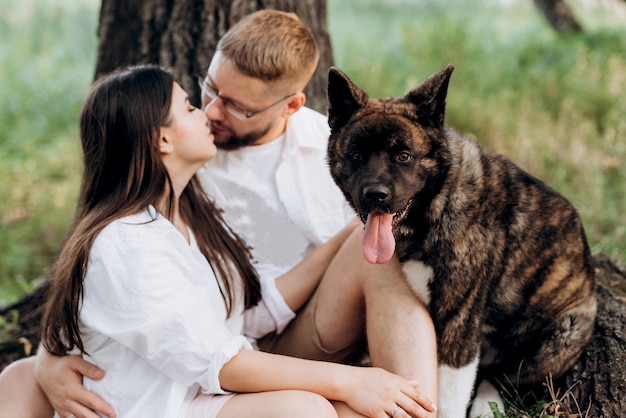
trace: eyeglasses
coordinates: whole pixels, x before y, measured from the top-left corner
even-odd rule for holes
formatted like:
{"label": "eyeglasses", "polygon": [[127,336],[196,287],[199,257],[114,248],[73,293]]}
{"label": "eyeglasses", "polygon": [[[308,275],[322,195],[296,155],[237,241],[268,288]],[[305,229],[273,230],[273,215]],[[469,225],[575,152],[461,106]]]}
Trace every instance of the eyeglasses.
{"label": "eyeglasses", "polygon": [[198,79],[198,83],[203,97],[207,97],[210,101],[206,104],[210,104],[218,98],[222,100],[224,108],[234,117],[240,120],[244,120],[255,116],[265,111],[296,94],[297,92],[292,93],[263,108],[253,111],[244,110],[233,102],[232,100],[221,96],[215,88],[209,84],[209,80],[205,78],[206,79]]}

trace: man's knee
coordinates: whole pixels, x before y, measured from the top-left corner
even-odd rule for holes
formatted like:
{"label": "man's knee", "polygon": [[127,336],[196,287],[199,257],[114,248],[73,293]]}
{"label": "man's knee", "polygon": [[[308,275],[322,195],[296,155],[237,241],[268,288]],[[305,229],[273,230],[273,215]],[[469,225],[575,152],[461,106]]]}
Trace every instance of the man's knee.
{"label": "man's knee", "polygon": [[301,391],[289,391],[289,396],[286,396],[282,405],[282,411],[285,417],[292,417],[296,416],[306,418],[336,418],[337,414],[330,401],[319,395],[311,392]]}

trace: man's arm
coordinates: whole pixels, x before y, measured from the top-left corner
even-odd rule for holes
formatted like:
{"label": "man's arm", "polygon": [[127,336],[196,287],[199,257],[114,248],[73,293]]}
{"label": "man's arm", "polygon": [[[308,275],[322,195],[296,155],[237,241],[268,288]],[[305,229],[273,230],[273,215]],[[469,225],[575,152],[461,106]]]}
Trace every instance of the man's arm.
{"label": "man's arm", "polygon": [[355,216],[347,225],[328,241],[320,246],[299,263],[292,269],[283,275],[276,279],[276,284],[278,289],[291,309],[295,312],[306,303],[319,283],[329,265],[341,247],[354,230],[362,227],[361,221]]}
{"label": "man's arm", "polygon": [[41,346],[36,356],[35,377],[57,413],[62,417],[73,415],[88,418],[100,418],[95,411],[109,418],[116,418],[115,411],[102,399],[94,393],[87,390],[82,384],[83,376],[93,380],[101,380],[104,376],[104,371],[80,357],[72,355],[64,356],[55,356],[49,353]]}

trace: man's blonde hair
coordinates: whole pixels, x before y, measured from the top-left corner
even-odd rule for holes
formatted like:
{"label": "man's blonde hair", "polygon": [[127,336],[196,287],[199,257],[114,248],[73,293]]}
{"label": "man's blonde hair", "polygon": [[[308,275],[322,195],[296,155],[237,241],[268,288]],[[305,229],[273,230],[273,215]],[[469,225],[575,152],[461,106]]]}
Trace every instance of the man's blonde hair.
{"label": "man's blonde hair", "polygon": [[310,30],[295,14],[275,10],[265,9],[246,16],[230,28],[217,44],[217,50],[221,52],[223,56],[233,62],[237,69],[248,76],[260,79],[269,82],[273,85],[277,85],[299,90],[303,89],[311,78],[319,60],[318,46]]}

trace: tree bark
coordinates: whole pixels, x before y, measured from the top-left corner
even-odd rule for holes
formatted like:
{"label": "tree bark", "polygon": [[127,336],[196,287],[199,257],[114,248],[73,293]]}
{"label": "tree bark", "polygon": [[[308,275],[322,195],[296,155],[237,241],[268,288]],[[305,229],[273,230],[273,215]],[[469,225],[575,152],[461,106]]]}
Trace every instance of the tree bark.
{"label": "tree bark", "polygon": [[[561,412],[591,417],[606,418],[622,416],[626,410],[626,304],[623,299],[626,294],[626,267],[610,260],[602,255],[594,258],[596,273],[599,283],[596,288],[598,301],[598,314],[593,337],[576,364],[565,375],[554,381],[554,386],[562,395]],[[609,286],[613,287],[617,292],[613,292]]]}
{"label": "tree bark", "polygon": [[149,0],[139,1],[117,0],[102,0],[98,32],[99,44],[95,74],[95,78],[121,66],[144,63],[154,63],[169,67],[195,103],[199,103],[200,94],[196,79],[205,74],[219,39],[231,26],[244,16],[259,9],[276,9],[295,13],[313,32],[320,50],[320,61],[317,69],[305,91],[308,106],[325,114],[327,110],[326,91],[328,69],[333,63],[332,49],[327,28],[327,0],[218,0],[214,1],[180,0]]}
{"label": "tree bark", "polygon": [[576,18],[572,10],[564,0],[534,0],[535,5],[540,11],[554,30],[560,33],[575,32],[582,32],[582,27]]}

